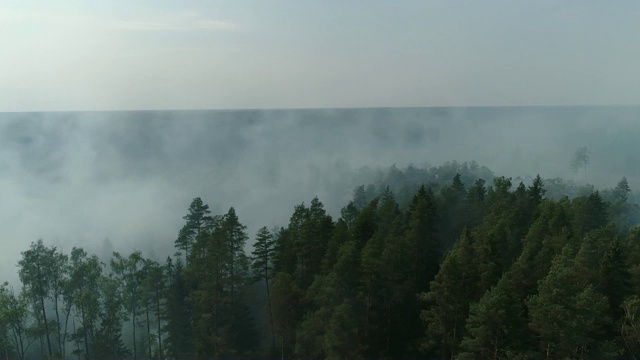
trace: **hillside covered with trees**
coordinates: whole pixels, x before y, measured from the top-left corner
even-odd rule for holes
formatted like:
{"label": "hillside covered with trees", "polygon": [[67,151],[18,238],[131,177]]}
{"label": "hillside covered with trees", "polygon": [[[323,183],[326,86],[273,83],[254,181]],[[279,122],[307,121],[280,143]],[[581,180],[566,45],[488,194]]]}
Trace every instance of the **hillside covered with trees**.
{"label": "hillside covered with trees", "polygon": [[472,164],[448,163],[435,169],[391,169],[354,190],[352,198],[337,217],[331,216],[317,197],[294,208],[288,225],[274,228],[263,227],[250,235],[233,208],[222,214],[212,214],[203,199],[195,198],[186,211],[184,226],[175,236],[176,254],[159,262],[137,251],[104,259],[75,247],[67,254],[39,239],[31,244],[17,264],[21,289],[7,284],[0,288],[0,355],[6,358],[155,359],[264,358],[322,358],[339,359],[380,358],[633,358],[640,355],[640,244],[639,209],[625,177],[613,188],[600,190],[559,179],[515,179],[493,175],[487,168]]}

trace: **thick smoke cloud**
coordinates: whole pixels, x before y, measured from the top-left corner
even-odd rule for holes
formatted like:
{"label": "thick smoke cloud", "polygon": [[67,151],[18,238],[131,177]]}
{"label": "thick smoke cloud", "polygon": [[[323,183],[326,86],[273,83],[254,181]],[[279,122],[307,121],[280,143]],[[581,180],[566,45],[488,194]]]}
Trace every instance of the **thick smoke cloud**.
{"label": "thick smoke cloud", "polygon": [[640,131],[637,121],[640,107],[583,107],[535,108],[442,108],[232,111],[101,112],[91,113],[0,113],[0,190],[3,196],[0,211],[0,279],[16,280],[16,263],[29,243],[40,238],[66,252],[77,246],[105,255],[114,250],[125,252],[140,249],[147,255],[161,259],[174,252],[173,242],[191,200],[199,195],[218,214],[234,206],[251,237],[260,226],[286,225],[294,206],[317,195],[334,216],[350,197],[354,186],[368,181],[358,169],[385,167],[395,164],[399,167],[437,165],[447,161],[476,161],[491,168],[497,175],[563,177],[583,181],[582,175],[574,175],[569,166],[574,150],[587,145],[592,156],[588,169],[588,182],[609,188],[626,175],[634,191],[640,186],[640,159],[636,144]]}

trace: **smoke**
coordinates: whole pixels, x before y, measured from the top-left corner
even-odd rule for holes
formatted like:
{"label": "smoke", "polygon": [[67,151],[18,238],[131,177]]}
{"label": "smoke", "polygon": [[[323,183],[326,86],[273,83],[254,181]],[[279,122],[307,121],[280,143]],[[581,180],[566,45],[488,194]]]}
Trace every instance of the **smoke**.
{"label": "smoke", "polygon": [[[174,252],[173,244],[192,198],[200,196],[216,215],[234,206],[251,239],[260,226],[286,225],[295,204],[310,201],[316,194],[334,216],[349,199],[354,186],[372,181],[361,168],[372,168],[438,165],[447,161],[475,161],[490,168],[498,175],[574,178],[569,163],[576,149],[584,145],[589,148],[588,182],[612,188],[622,176],[627,176],[633,190],[640,186],[640,156],[636,152],[640,129],[635,120],[640,114],[640,107],[536,107],[530,108],[415,108],[381,109],[194,111],[59,113],[0,113],[0,190],[3,196],[0,211],[0,235],[3,250],[0,254],[0,280],[16,281],[16,265],[22,252],[38,237],[68,253],[74,245],[105,256],[114,250],[127,253],[137,249],[160,260]],[[576,176],[574,181],[583,182],[583,176]]]}

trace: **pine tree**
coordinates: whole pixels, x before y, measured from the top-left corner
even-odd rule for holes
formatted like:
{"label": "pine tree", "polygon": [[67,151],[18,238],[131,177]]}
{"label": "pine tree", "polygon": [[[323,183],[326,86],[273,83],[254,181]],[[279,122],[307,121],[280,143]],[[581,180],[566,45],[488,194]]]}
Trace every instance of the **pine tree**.
{"label": "pine tree", "polygon": [[182,218],[186,220],[186,223],[179,232],[178,238],[175,242],[175,247],[184,252],[185,259],[185,263],[188,267],[188,263],[193,251],[193,247],[198,245],[196,243],[201,233],[212,225],[213,219],[210,215],[209,206],[203,203],[201,198],[197,197],[191,202],[189,209],[189,213]]}
{"label": "pine tree", "polygon": [[631,278],[626,257],[617,238],[611,244],[603,256],[600,265],[600,276],[602,293],[608,298],[610,307],[610,313],[613,319],[619,318],[623,315],[622,306],[624,299],[632,294]]}
{"label": "pine tree", "polygon": [[359,251],[361,250],[377,231],[379,225],[378,220],[377,208],[380,200],[376,198],[363,209],[356,218],[350,228],[352,237],[356,243]]}
{"label": "pine tree", "polygon": [[487,198],[487,190],[485,186],[485,182],[483,179],[479,179],[468,189],[465,201],[468,217],[466,227],[472,228],[480,224],[487,211],[486,196]]}
{"label": "pine tree", "polygon": [[407,236],[412,245],[415,270],[415,278],[416,292],[427,292],[429,283],[437,273],[442,252],[442,247],[437,237],[438,227],[438,214],[435,202],[434,196],[430,189],[427,191],[423,184],[420,188],[413,199],[408,213],[409,225]]}
{"label": "pine tree", "polygon": [[438,273],[431,283],[429,292],[421,294],[420,298],[424,302],[426,309],[422,311],[421,317],[427,328],[427,336],[422,345],[425,350],[431,351],[443,358],[449,358],[458,353],[460,343],[465,334],[466,320],[468,316],[469,304],[477,300],[479,296],[476,289],[479,279],[478,270],[474,267],[475,261],[475,253],[471,236],[469,231],[465,230],[452,249],[445,255]]}
{"label": "pine tree", "polygon": [[255,281],[264,281],[266,289],[269,315],[269,319],[271,330],[273,351],[275,351],[276,343],[275,336],[275,332],[273,320],[273,313],[271,303],[270,282],[273,277],[272,266],[274,250],[274,243],[273,236],[266,227],[261,227],[256,235],[256,241],[254,244],[254,248],[252,262],[252,266],[255,277]]}
{"label": "pine tree", "polygon": [[313,277],[321,273],[322,261],[326,252],[328,243],[332,233],[334,225],[331,216],[327,214],[321,201],[315,196],[311,202],[308,212],[308,217],[302,225],[300,236],[298,239],[301,250],[300,254],[302,258],[302,273],[300,274],[301,284],[303,288],[309,285],[313,281]]}
{"label": "pine tree", "polygon": [[438,230],[440,242],[443,248],[442,251],[450,248],[460,235],[462,230],[469,223],[468,206],[465,202],[467,195],[464,184],[462,183],[460,174],[457,173],[450,186],[443,188],[435,199],[437,203],[435,207],[438,211],[439,223]]}
{"label": "pine tree", "polygon": [[608,214],[607,207],[597,190],[586,197],[580,197],[573,200],[572,204],[574,215],[574,227],[576,235],[582,235],[594,230],[604,227],[608,221]]}
{"label": "pine tree", "polygon": [[281,345],[283,358],[291,358],[295,348],[296,330],[297,325],[302,321],[303,315],[303,311],[301,304],[302,292],[290,274],[284,272],[280,272],[275,275],[272,285],[272,302],[275,328],[278,335],[278,341]]}
{"label": "pine tree", "polygon": [[178,258],[174,266],[170,261],[167,265],[169,275],[169,288],[167,297],[166,314],[165,312],[166,322],[165,328],[167,335],[165,346],[169,356],[177,359],[190,358],[193,354],[192,338],[194,337],[192,324],[193,316],[193,305],[188,299],[190,295],[181,258]]}
{"label": "pine tree", "polygon": [[244,354],[238,347],[238,336],[239,322],[243,322],[244,330],[250,331],[248,326],[253,326],[247,317],[244,301],[245,291],[252,279],[249,273],[250,260],[243,250],[248,237],[245,232],[245,227],[239,220],[234,208],[230,208],[226,214],[216,219],[215,226],[211,231],[207,229],[203,230],[199,237],[198,253],[194,252],[190,266],[186,270],[187,278],[194,287],[188,292],[189,300],[192,305],[192,344],[197,356],[214,358]]}
{"label": "pine tree", "polygon": [[249,257],[245,254],[244,249],[248,237],[245,231],[246,226],[240,223],[233,207],[222,217],[218,226],[215,231],[216,235],[222,236],[222,241],[228,249],[229,256],[227,266],[228,275],[229,297],[230,304],[235,304],[240,298],[244,289],[250,282],[249,272],[250,262]]}
{"label": "pine tree", "polygon": [[515,292],[509,275],[505,274],[495,287],[486,292],[480,300],[470,306],[466,327],[468,334],[461,343],[461,349],[475,358],[488,358],[497,359],[505,357],[510,357],[522,350],[522,341],[527,335],[525,331],[526,325],[523,308],[519,299],[515,297]]}
{"label": "pine tree", "polygon": [[[365,356],[374,357],[383,356],[390,348],[389,327],[389,320],[391,316],[391,295],[394,289],[390,282],[398,274],[390,274],[389,271],[394,272],[395,262],[391,263],[387,262],[397,254],[396,250],[410,252],[410,247],[397,246],[397,242],[401,242],[402,230],[402,215],[395,200],[393,193],[387,188],[380,197],[379,205],[377,211],[378,227],[371,239],[367,241],[361,253],[361,269],[362,279],[360,296],[364,304],[365,317],[364,324],[366,342],[370,344]],[[406,252],[404,256],[410,256]]]}
{"label": "pine tree", "polygon": [[581,270],[576,266],[571,258],[570,250],[567,246],[562,254],[556,257],[548,274],[539,284],[538,293],[530,298],[527,302],[531,321],[530,326],[540,337],[540,348],[547,358],[553,357],[603,357],[610,350],[603,340],[603,333],[611,319],[607,316],[608,310],[607,299],[602,295],[597,293],[592,286],[583,280],[579,275]]}
{"label": "pine tree", "polygon": [[[163,358],[163,347],[162,340],[163,336],[162,323],[162,316],[164,304],[166,300],[166,281],[163,267],[158,262],[147,259],[143,259],[144,263],[143,294],[147,319],[147,332],[150,357],[154,357],[151,346],[154,342],[157,347],[157,357]],[[152,324],[156,331],[155,335],[156,339],[152,339],[151,328]],[[152,315],[153,320],[149,319]]]}
{"label": "pine tree", "polygon": [[103,299],[100,327],[96,333],[92,348],[92,355],[97,359],[119,359],[131,354],[125,345],[122,336],[122,328],[123,320],[127,317],[124,308],[124,304],[121,283],[111,276],[107,277],[101,277],[100,285],[101,291],[104,294]]}
{"label": "pine tree", "polygon": [[336,223],[333,231],[327,245],[327,249],[322,261],[322,269],[321,273],[326,274],[333,268],[338,259],[340,249],[344,244],[352,239],[348,224],[343,219],[339,219]]}
{"label": "pine tree", "polygon": [[544,188],[544,183],[539,174],[538,174],[533,181],[532,185],[527,188],[527,195],[532,203],[536,206],[541,203],[546,192]]}
{"label": "pine tree", "polygon": [[623,177],[618,183],[615,188],[613,192],[614,194],[614,201],[619,203],[623,203],[627,202],[629,194],[631,193],[631,190],[629,186],[628,181],[626,177]]}
{"label": "pine tree", "polygon": [[323,347],[326,349],[326,359],[353,359],[360,358],[364,350],[358,331],[358,327],[354,326],[354,320],[356,317],[356,311],[348,300],[335,308],[327,325],[327,330],[324,339]]}

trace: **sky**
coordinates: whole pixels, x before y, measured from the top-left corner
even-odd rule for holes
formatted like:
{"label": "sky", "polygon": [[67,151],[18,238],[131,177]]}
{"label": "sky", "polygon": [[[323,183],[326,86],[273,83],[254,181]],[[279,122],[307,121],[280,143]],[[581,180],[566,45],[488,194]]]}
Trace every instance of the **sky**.
{"label": "sky", "polygon": [[[121,1],[21,0],[0,3],[0,278],[15,281],[16,263],[30,243],[40,238],[68,254],[74,245],[104,255],[116,250],[126,253],[137,249],[158,260],[173,252],[173,242],[191,200],[199,195],[217,215],[235,207],[251,238],[260,226],[286,225],[294,206],[318,196],[334,216],[349,199],[353,187],[366,180],[353,175],[362,167],[438,165],[447,161],[477,161],[502,176],[576,177],[568,168],[572,153],[582,145],[591,149],[590,182],[610,187],[626,175],[633,190],[640,188],[640,157],[637,153],[639,107],[474,109],[463,106],[580,105],[640,104],[640,21],[640,3],[632,1],[355,1],[177,1],[151,0]],[[212,109],[275,109],[315,108],[323,111],[167,112],[129,112],[125,110]],[[457,106],[453,108],[389,108]],[[374,108],[348,111],[335,108]]]}
{"label": "sky", "polygon": [[610,2],[577,0],[555,1],[470,1],[457,0],[435,1],[274,1],[244,0],[210,1],[185,0],[181,1],[151,0],[128,1],[25,0],[0,2],[0,111],[61,111],[90,110],[300,108],[442,106],[639,104],[640,96],[640,36],[640,2],[628,0]]}

